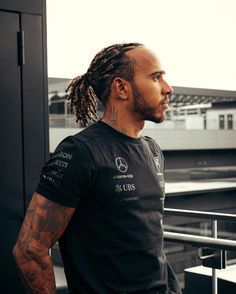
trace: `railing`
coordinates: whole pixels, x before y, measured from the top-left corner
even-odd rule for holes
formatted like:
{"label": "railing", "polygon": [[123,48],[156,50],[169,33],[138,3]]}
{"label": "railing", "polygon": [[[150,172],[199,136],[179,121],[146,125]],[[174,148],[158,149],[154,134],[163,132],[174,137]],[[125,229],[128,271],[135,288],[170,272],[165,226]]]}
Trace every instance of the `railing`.
{"label": "railing", "polygon": [[166,241],[170,241],[172,242],[189,244],[195,247],[201,247],[206,246],[212,248],[225,250],[232,251],[236,251],[236,241],[221,239],[216,238],[199,236],[186,234],[175,233],[171,232],[166,232],[165,230],[164,235],[164,237]]}
{"label": "railing", "polygon": [[188,217],[194,217],[203,219],[218,220],[234,222],[236,222],[236,215],[234,214],[217,213],[213,212],[198,211],[192,210],[185,210],[179,209],[165,208],[165,215],[170,215]]}
{"label": "railing", "polygon": [[212,294],[218,294],[217,281],[217,277],[216,268],[225,268],[226,264],[226,258],[225,251],[236,251],[236,241],[230,240],[221,239],[217,238],[217,228],[218,220],[232,222],[236,222],[236,215],[232,214],[219,213],[211,212],[188,210],[175,209],[169,208],[165,208],[165,215],[172,215],[176,216],[196,218],[203,219],[210,219],[212,222],[212,237],[206,237],[186,234],[182,234],[164,231],[164,237],[166,241],[181,243],[190,244],[195,247],[212,249],[204,252],[200,257],[205,265],[212,268]]}

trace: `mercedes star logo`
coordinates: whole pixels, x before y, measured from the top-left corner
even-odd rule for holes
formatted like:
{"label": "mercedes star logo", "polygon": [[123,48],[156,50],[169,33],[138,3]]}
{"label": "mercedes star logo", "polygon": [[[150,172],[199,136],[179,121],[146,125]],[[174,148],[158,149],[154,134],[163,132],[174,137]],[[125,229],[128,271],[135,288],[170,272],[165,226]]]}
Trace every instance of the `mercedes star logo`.
{"label": "mercedes star logo", "polygon": [[123,173],[125,173],[128,169],[128,165],[125,159],[121,157],[117,157],[115,160],[116,165],[119,171]]}

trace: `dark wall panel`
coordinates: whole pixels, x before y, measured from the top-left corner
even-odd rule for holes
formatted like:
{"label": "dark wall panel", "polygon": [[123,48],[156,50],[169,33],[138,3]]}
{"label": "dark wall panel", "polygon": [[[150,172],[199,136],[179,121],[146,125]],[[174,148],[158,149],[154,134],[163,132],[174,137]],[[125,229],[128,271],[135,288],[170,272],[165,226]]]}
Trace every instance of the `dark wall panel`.
{"label": "dark wall panel", "polygon": [[24,207],[23,196],[24,192],[23,179],[22,133],[22,118],[21,87],[21,71],[18,62],[18,43],[17,34],[19,31],[19,25],[20,18],[17,13],[8,13],[0,11],[0,97],[0,128],[1,134],[0,157],[0,234],[1,238],[0,247],[0,293],[4,294],[13,293],[23,293],[23,291],[12,254],[12,248],[16,241],[17,235],[19,231],[24,213]]}
{"label": "dark wall panel", "polygon": [[25,188],[26,206],[27,206],[38,181],[40,171],[45,160],[45,144],[46,146],[45,137],[45,131],[44,127],[45,115],[44,81],[43,62],[43,45],[41,37],[42,35],[42,16],[37,15],[22,14],[22,30],[24,31],[25,45],[25,63],[22,67],[23,81],[23,113],[24,117],[23,121],[24,125],[24,157],[25,163],[24,167],[25,175]]}
{"label": "dark wall panel", "polygon": [[192,168],[212,167],[221,166],[231,166],[236,165],[236,149],[215,149],[213,150],[185,150],[167,151],[163,151],[165,158],[166,169]]}
{"label": "dark wall panel", "polygon": [[24,13],[41,14],[42,14],[42,0],[1,0],[0,3],[0,9],[3,9],[11,11],[15,11]]}
{"label": "dark wall panel", "polygon": [[[12,253],[13,248],[20,230],[26,208],[37,183],[40,170],[48,155],[47,77],[46,52],[46,43],[45,0],[0,0],[0,129],[1,133],[0,156],[0,234],[1,238],[0,247],[0,294],[19,293],[24,293],[23,289]],[[19,39],[25,39],[24,46],[25,64],[21,63],[20,49],[23,43]]]}
{"label": "dark wall panel", "polygon": [[23,207],[22,203],[23,187],[22,177],[23,171],[22,146],[22,119],[21,110],[22,106],[21,101],[21,78],[20,67],[18,66],[17,41],[17,33],[19,30],[19,15],[17,14],[2,12],[0,10],[0,56],[3,56],[0,59],[0,108],[1,112],[0,119],[1,140],[0,151],[0,179],[1,183],[0,188],[0,206],[3,211],[0,215],[0,218],[3,217],[4,212],[16,216],[23,216]]}

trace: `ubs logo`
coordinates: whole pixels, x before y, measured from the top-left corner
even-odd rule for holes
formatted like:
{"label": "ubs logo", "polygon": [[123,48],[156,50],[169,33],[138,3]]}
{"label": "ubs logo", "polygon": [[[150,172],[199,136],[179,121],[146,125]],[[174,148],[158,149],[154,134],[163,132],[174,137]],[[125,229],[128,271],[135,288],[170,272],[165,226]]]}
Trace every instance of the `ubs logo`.
{"label": "ubs logo", "polygon": [[121,157],[117,157],[115,160],[116,166],[119,171],[123,173],[125,173],[128,169],[128,165],[125,159]]}

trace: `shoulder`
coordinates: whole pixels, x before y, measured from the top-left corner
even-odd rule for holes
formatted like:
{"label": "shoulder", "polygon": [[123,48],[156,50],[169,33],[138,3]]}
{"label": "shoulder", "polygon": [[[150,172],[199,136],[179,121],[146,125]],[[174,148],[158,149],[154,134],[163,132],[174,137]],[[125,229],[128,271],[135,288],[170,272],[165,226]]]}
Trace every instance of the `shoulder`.
{"label": "shoulder", "polygon": [[144,141],[151,147],[157,148],[157,149],[161,150],[161,149],[157,142],[152,138],[148,136],[143,136]]}
{"label": "shoulder", "polygon": [[148,145],[153,154],[157,154],[158,153],[161,157],[162,158],[164,159],[163,153],[160,146],[158,144],[153,138],[147,136],[143,136],[144,141],[145,141]]}
{"label": "shoulder", "polygon": [[[74,153],[79,153],[79,154],[88,152],[88,148],[87,147],[89,142],[92,142],[98,138],[100,138],[102,135],[101,129],[95,124],[94,124],[90,126],[77,133],[78,134],[68,136],[62,140],[56,148],[53,154],[57,154],[62,151],[66,151]],[[70,157],[70,153],[68,154],[61,154],[62,157]]]}
{"label": "shoulder", "polygon": [[98,123],[95,123],[90,126],[84,129],[80,132],[73,136],[75,139],[81,142],[89,142],[93,140],[97,139],[104,136],[104,132],[103,128],[100,127]]}
{"label": "shoulder", "polygon": [[48,162],[49,166],[54,166],[56,165],[60,167],[60,168],[64,168],[68,169],[69,167],[73,168],[71,167],[77,168],[83,166],[93,166],[94,164],[94,160],[93,155],[87,145],[85,141],[82,137],[77,135],[73,135],[65,138],[61,141],[52,154]]}
{"label": "shoulder", "polygon": [[73,136],[69,136],[63,139],[56,148],[54,152],[53,151],[53,156],[55,156],[59,157],[63,159],[70,159],[76,155],[76,154],[80,154],[86,152],[86,149],[82,141],[77,138],[76,137],[74,134]]}

